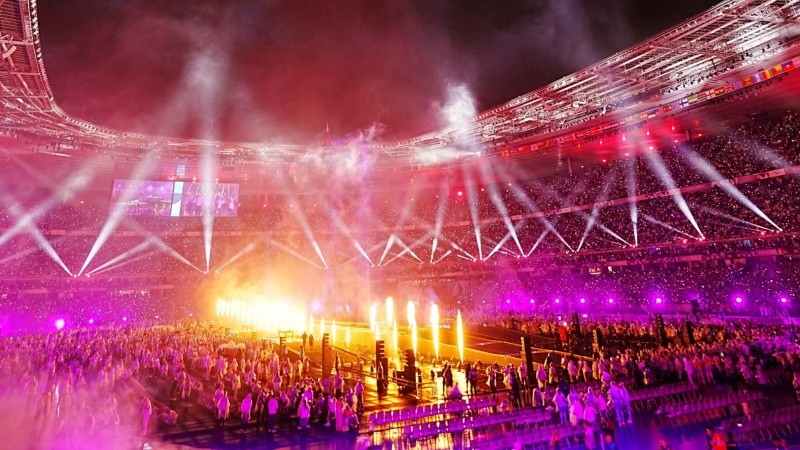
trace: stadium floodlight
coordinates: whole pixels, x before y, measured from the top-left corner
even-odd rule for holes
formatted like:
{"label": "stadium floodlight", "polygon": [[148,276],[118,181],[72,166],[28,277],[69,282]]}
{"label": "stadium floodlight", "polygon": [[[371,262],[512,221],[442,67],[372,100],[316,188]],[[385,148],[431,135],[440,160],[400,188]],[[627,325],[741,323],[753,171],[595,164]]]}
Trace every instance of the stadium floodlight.
{"label": "stadium floodlight", "polygon": [[688,205],[677,186],[673,178],[660,155],[654,151],[645,152],[647,162],[651,169],[657,176],[665,187],[669,190],[676,205],[699,234],[700,240],[705,238]]}

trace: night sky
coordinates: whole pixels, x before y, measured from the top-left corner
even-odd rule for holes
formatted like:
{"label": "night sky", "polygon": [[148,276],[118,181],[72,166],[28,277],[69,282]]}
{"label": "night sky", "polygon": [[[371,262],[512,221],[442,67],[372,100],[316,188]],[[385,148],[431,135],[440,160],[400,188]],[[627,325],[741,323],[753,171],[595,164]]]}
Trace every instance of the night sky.
{"label": "night sky", "polygon": [[[667,3],[635,0],[576,1],[364,0],[277,1],[253,0],[51,0],[39,2],[40,31],[46,69],[57,101],[68,113],[114,128],[183,137],[212,137],[226,140],[312,142],[321,140],[327,122],[333,136],[346,137],[379,122],[384,127],[383,140],[413,136],[442,126],[439,109],[445,100],[447,85],[466,84],[475,97],[479,110],[489,108],[589,65],[704,10],[717,2],[706,0],[675,0]],[[213,102],[201,101],[199,91],[212,92]]]}

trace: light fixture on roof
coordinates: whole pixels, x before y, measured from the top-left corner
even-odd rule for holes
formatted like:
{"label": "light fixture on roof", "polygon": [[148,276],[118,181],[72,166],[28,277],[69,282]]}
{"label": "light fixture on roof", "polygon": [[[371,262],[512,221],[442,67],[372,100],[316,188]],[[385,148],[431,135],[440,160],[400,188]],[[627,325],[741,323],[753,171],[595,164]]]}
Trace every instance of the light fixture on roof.
{"label": "light fixture on roof", "polygon": [[13,43],[10,47],[6,47],[4,43],[2,47],[3,48],[2,59],[6,59],[10,58],[17,49],[17,48]]}

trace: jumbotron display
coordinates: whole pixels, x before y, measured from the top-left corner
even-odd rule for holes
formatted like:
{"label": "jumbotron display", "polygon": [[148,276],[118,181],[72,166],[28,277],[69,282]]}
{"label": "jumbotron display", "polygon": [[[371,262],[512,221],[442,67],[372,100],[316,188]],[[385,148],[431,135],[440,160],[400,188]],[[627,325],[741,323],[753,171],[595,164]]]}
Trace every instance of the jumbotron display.
{"label": "jumbotron display", "polygon": [[232,217],[237,216],[239,199],[239,184],[233,183],[214,183],[207,186],[203,183],[195,181],[188,182],[180,181],[143,181],[123,179],[115,179],[112,194],[112,209],[117,209],[130,216],[192,217],[202,217],[204,209],[204,190],[209,189],[212,195],[208,196],[208,208],[212,216],[219,217]]}

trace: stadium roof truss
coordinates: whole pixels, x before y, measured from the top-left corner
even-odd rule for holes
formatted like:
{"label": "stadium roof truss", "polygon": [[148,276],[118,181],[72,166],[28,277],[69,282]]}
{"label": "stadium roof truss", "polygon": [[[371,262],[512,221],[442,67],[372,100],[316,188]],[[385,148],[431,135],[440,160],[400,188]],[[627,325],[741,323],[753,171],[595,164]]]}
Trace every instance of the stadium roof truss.
{"label": "stadium roof truss", "polygon": [[[468,145],[492,146],[496,142],[511,143],[515,141],[542,139],[613,112],[638,112],[686,93],[699,80],[712,80],[722,72],[754,66],[768,57],[785,53],[795,45],[799,34],[800,0],[727,0],[635,46],[615,54],[587,68],[479,114],[469,129],[444,129],[398,142],[372,145],[373,149],[385,155],[386,163],[413,164],[417,151]],[[254,161],[290,162],[306,148],[298,145],[266,143],[230,143],[151,136],[115,130],[73,117],[58,107],[47,79],[40,42],[36,0],[0,0],[0,135],[39,142],[57,143],[64,152],[80,149],[136,156],[157,146],[172,156],[196,157],[200,149],[212,146],[221,156]]]}

